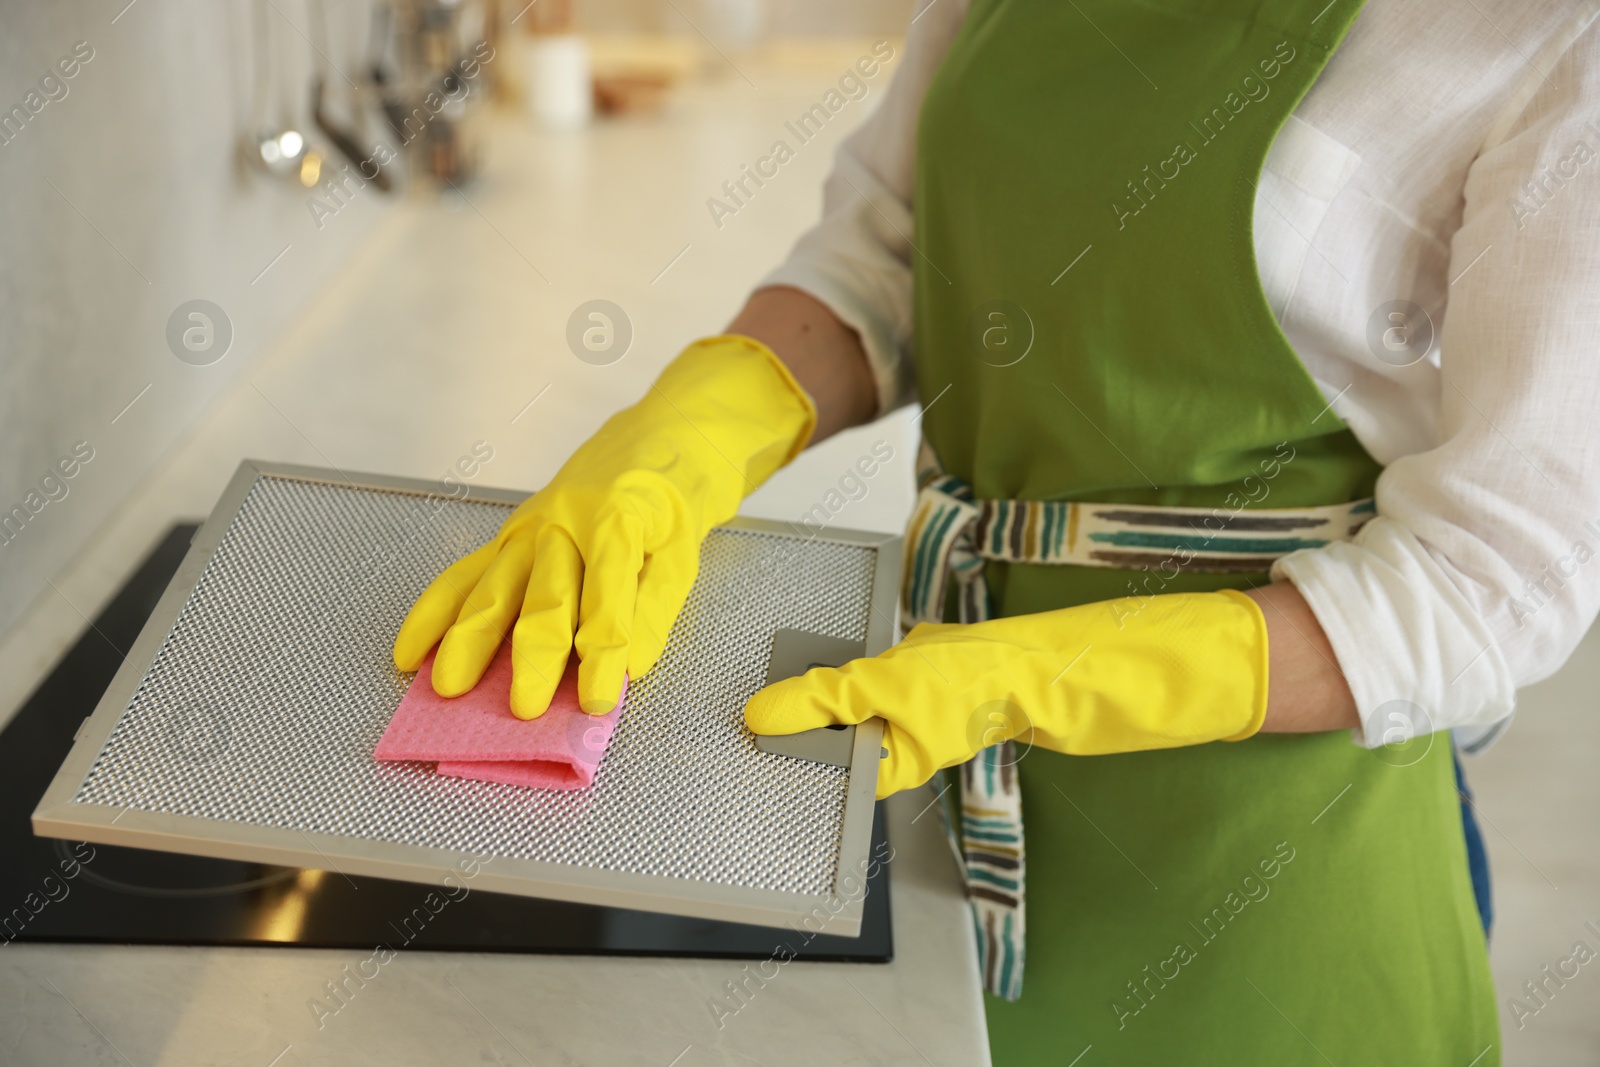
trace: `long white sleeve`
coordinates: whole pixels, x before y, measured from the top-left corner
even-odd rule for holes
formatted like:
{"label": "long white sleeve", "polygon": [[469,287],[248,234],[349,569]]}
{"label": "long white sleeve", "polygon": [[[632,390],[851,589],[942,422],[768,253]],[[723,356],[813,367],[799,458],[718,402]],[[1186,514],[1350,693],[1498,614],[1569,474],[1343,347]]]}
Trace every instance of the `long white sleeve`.
{"label": "long white sleeve", "polygon": [[1457,727],[1470,748],[1513,712],[1516,688],[1546,677],[1564,662],[1600,609],[1600,431],[1600,55],[1600,24],[1592,22],[1542,76],[1526,108],[1498,125],[1467,173],[1461,222],[1450,238],[1448,300],[1440,329],[1438,368],[1429,367],[1437,408],[1433,447],[1392,459],[1377,483],[1377,517],[1353,542],[1287,556],[1275,570],[1304,593],[1330,639],[1358,703],[1368,745],[1434,727]]}

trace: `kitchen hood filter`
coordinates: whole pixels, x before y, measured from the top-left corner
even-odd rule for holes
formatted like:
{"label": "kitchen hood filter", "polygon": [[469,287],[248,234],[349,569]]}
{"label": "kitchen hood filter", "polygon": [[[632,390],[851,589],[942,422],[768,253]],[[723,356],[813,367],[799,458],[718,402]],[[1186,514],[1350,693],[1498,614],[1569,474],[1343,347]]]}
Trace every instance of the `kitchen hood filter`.
{"label": "kitchen hood filter", "polygon": [[34,815],[35,831],[50,836],[435,883],[474,860],[482,865],[473,885],[488,890],[779,926],[825,913],[830,933],[858,933],[882,726],[874,722],[856,730],[847,767],[763,751],[742,724],[742,703],[765,683],[775,633],[799,630],[876,653],[890,644],[899,544],[893,537],[844,531],[797,533],[787,525],[740,519],[713,531],[703,547],[697,581],[656,668],[630,685],[621,721],[593,785],[564,793],[442,777],[427,763],[379,763],[371,754],[411,680],[390,662],[392,640],[412,601],[446,565],[490,538],[522,494],[445,487],[441,484],[245,462],[219,504]]}

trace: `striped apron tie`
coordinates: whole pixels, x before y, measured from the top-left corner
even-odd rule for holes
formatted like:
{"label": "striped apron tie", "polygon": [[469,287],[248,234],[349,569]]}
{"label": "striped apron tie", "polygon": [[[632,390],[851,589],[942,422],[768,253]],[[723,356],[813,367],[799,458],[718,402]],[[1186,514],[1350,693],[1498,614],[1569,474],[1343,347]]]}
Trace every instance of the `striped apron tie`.
{"label": "striped apron tie", "polygon": [[[991,618],[983,571],[986,560],[1133,569],[1170,567],[1189,572],[1262,573],[1290,552],[1350,539],[1376,514],[1373,498],[1325,507],[1288,509],[1254,508],[1247,489],[1238,508],[1199,508],[1056,501],[978,500],[965,482],[944,472],[926,441],[919,454],[918,495],[907,530],[901,589],[903,626],[943,620],[948,587],[953,580],[959,621],[970,624]],[[945,819],[946,830],[965,874],[985,990],[1010,1001],[1021,994],[1025,940],[1025,856],[1016,748],[1007,740],[985,749],[960,768],[959,834]]]}

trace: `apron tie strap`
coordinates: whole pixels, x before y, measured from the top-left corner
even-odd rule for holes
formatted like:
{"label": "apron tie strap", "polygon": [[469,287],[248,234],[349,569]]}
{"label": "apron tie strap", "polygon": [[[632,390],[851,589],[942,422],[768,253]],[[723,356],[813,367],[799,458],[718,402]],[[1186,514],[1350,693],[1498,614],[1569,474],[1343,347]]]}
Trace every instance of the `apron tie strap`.
{"label": "apron tie strap", "polygon": [[[903,617],[907,626],[943,620],[947,580],[953,578],[959,591],[960,619],[964,622],[982,621],[989,617],[987,590],[983,577],[984,558],[977,553],[972,534],[982,510],[951,490],[955,487],[937,483],[919,490],[906,538],[912,549],[904,557],[901,588]],[[948,477],[940,482],[956,482]]]}
{"label": "apron tie strap", "polygon": [[[983,566],[987,560],[1027,563],[1222,573],[1262,573],[1287,553],[1352,538],[1376,513],[1372,498],[1317,508],[1273,509],[1254,507],[1271,492],[1265,478],[1229,497],[1225,508],[1200,508],[1058,501],[976,500],[971,486],[942,470],[930,446],[923,440],[918,461],[919,491],[907,529],[902,581],[902,616],[906,627],[943,621],[949,581],[955,581],[958,621],[972,624],[992,617]],[[965,874],[985,991],[1010,1001],[1020,998],[1025,950],[1025,854],[1016,748],[1008,741],[985,749],[960,768],[959,835],[942,804],[946,832]]]}

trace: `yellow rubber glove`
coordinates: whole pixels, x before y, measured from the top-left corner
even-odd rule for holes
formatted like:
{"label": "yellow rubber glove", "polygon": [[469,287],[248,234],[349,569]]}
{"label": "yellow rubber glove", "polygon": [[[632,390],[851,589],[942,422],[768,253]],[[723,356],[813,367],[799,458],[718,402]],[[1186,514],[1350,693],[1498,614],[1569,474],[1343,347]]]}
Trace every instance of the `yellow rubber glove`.
{"label": "yellow rubber glove", "polygon": [[518,507],[490,542],[447,568],[414,603],[395,640],[394,661],[403,672],[417,669],[437,642],[440,646],[432,672],[434,689],[442,696],[457,696],[475,687],[505,636],[513,639],[512,712],[528,720],[546,711],[572,649],[579,655],[579,702],[584,711],[601,715],[617,705],[625,675],[638,678],[655,663],[694,580],[701,542],[712,527],[733,517],[741,500],[804,448],[815,428],[816,409],[781,361],[765,346],[748,337],[722,336],[699,340],[675,358],[640,402],[618,413],[572,455],[548,485]]}
{"label": "yellow rubber glove", "polygon": [[877,791],[879,798],[925,783],[937,770],[965,762],[987,746],[1014,739],[1072,755],[1094,755],[1242,740],[1255,734],[1264,722],[1268,687],[1267,631],[1260,607],[1243,593],[1228,590],[1106,601],[1055,611],[963,625],[919,624],[902,642],[876,657],[854,661],[840,668],[819,668],[760,690],[745,706],[746,724],[757,734],[790,734],[834,723],[859,723],[874,715],[886,720]]}

